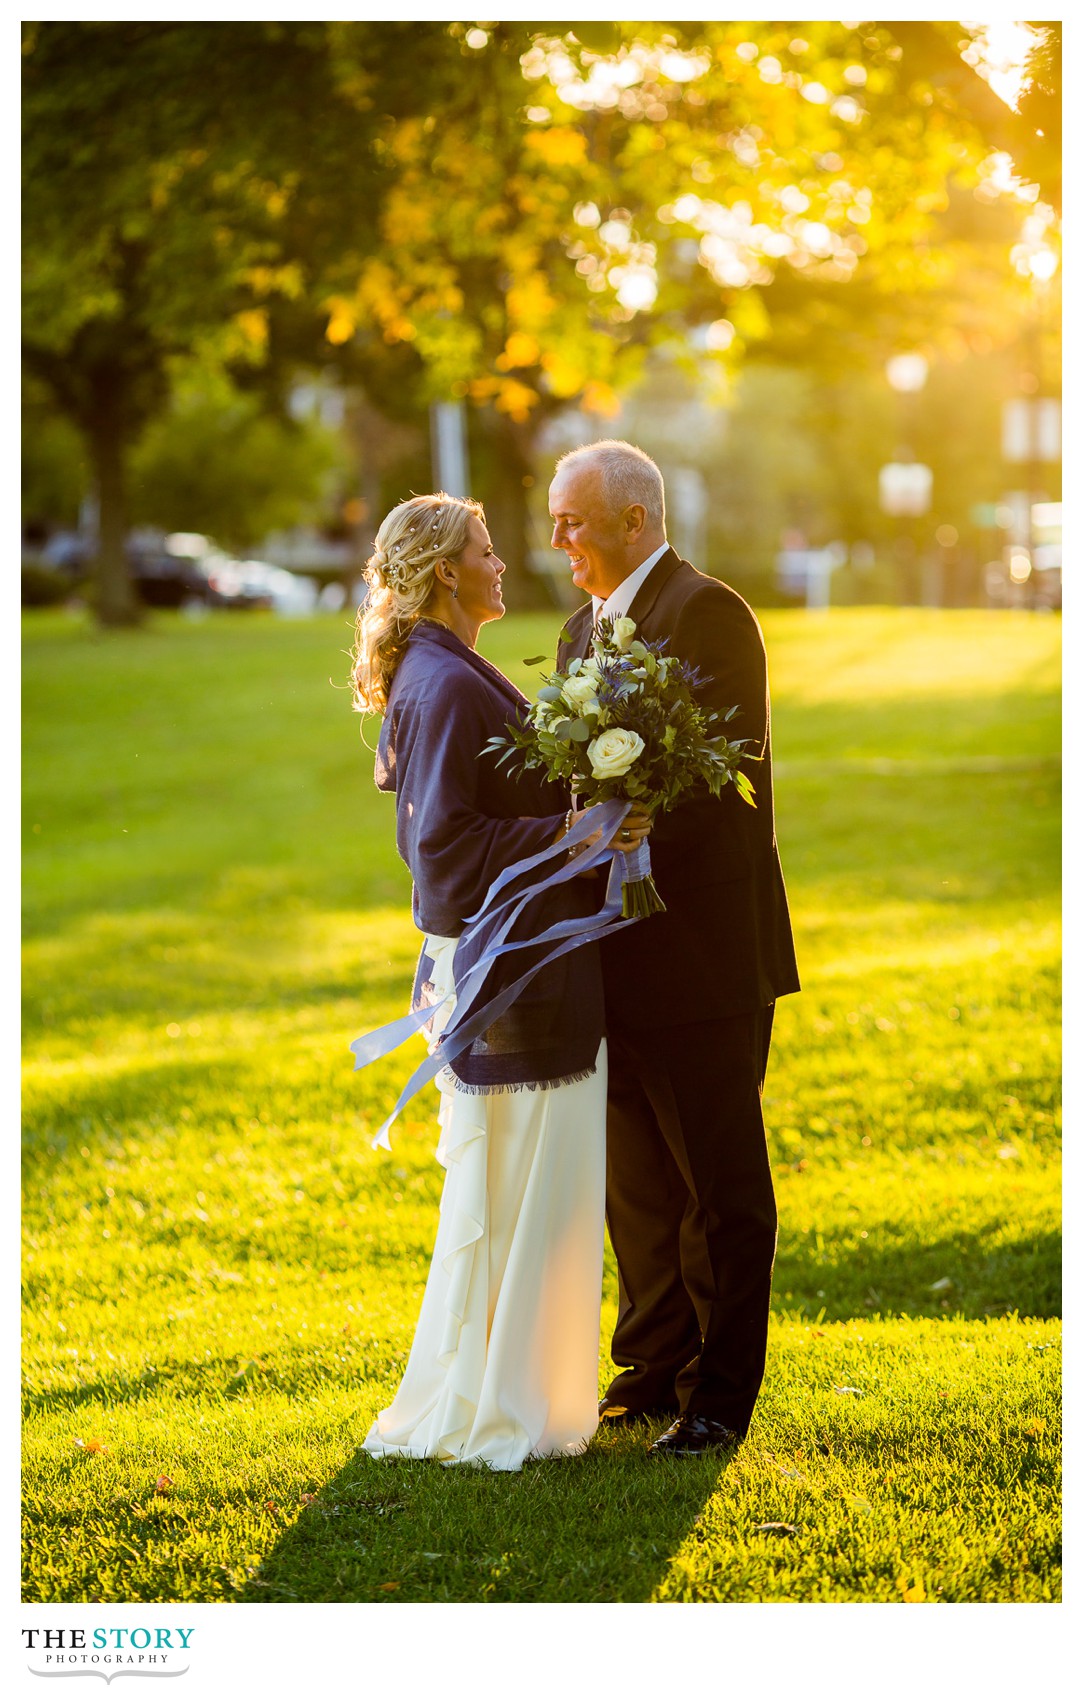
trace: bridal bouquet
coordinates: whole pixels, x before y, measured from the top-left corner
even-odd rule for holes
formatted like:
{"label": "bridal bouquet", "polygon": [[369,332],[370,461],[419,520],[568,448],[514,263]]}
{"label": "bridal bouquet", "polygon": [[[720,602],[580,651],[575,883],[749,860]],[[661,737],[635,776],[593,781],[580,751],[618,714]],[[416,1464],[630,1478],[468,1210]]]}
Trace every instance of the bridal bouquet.
{"label": "bridal bouquet", "polygon": [[[755,807],[752,784],[740,766],[749,740],[729,740],[716,728],[737,714],[736,704],[723,715],[700,706],[692,693],[707,680],[697,669],[666,651],[665,640],[648,643],[635,637],[635,622],[627,616],[598,623],[591,656],[571,659],[566,670],[547,675],[524,724],[509,726],[509,736],[491,738],[485,748],[515,769],[542,768],[550,779],[566,781],[588,805],[615,800],[639,804],[653,814],[671,809],[692,790],[703,785],[716,797],[731,782],[744,802]],[[624,856],[622,913],[625,918],[645,916],[665,908],[650,873],[648,841]]]}

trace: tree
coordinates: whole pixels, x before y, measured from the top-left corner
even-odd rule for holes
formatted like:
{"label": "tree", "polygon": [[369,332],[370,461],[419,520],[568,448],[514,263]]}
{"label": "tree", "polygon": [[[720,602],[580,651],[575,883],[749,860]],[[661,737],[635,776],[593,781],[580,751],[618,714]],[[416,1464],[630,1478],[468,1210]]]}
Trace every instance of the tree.
{"label": "tree", "polygon": [[1006,258],[1031,204],[989,164],[993,153],[1031,148],[1029,170],[1049,166],[1049,136],[1039,136],[1056,66],[1053,47],[1033,64],[1030,98],[1046,105],[1011,115],[967,62],[969,36],[961,24],[730,23],[496,24],[384,23],[28,25],[26,51],[27,358],[86,436],[102,499],[102,616],[133,617],[122,564],[125,463],[139,434],[163,408],[185,358],[217,359],[279,406],[295,365],[320,359],[360,379],[381,408],[401,414],[455,396],[472,404],[472,431],[514,559],[522,564],[526,490],[539,424],[572,402],[604,421],[654,345],[694,342],[723,363],[772,347],[839,371],[861,351],[957,334],[997,339],[1015,280]]}
{"label": "tree", "polygon": [[1008,262],[1034,197],[994,171],[996,152],[1033,140],[1033,126],[1009,111],[963,56],[970,38],[961,24],[634,24],[611,25],[606,39],[583,40],[581,26],[545,25],[526,44],[518,25],[449,26],[462,42],[464,75],[437,119],[419,112],[390,139],[396,174],[380,212],[380,245],[337,308],[341,341],[373,345],[374,327],[389,347],[408,348],[421,395],[470,399],[477,437],[498,441],[510,505],[532,471],[538,427],[570,401],[604,419],[637,376],[649,347],[697,342],[724,363],[762,354],[839,374],[908,345],[977,348],[1009,339],[1025,306],[1025,284]]}
{"label": "tree", "polygon": [[[107,623],[132,623],[139,613],[124,560],[129,456],[147,424],[163,412],[185,360],[217,361],[281,406],[295,349],[281,352],[275,343],[276,307],[299,349],[319,350],[326,321],[318,278],[365,236],[383,172],[378,144],[387,114],[414,84],[401,25],[351,26],[350,53],[338,52],[336,25],[95,23],[28,24],[24,32],[24,351],[27,364],[83,435],[96,482],[100,513],[99,614]],[[363,67],[355,50],[366,41]]]}
{"label": "tree", "polygon": [[341,436],[311,420],[280,419],[261,406],[258,397],[238,392],[221,374],[190,375],[177,389],[166,412],[153,419],[132,451],[130,462],[130,517],[135,524],[160,526],[166,530],[208,532],[229,549],[248,553],[271,531],[288,529],[306,518],[324,518],[331,512],[334,492],[345,471]]}

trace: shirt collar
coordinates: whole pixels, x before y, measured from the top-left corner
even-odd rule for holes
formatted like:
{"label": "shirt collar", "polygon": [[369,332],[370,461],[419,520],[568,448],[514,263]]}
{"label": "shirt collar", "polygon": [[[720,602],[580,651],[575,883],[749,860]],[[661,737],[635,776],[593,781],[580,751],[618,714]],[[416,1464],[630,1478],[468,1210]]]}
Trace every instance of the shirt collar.
{"label": "shirt collar", "polygon": [[592,596],[593,610],[592,616],[594,625],[601,618],[613,619],[627,615],[633,600],[653,568],[668,550],[669,542],[665,542],[643,562],[604,600]]}

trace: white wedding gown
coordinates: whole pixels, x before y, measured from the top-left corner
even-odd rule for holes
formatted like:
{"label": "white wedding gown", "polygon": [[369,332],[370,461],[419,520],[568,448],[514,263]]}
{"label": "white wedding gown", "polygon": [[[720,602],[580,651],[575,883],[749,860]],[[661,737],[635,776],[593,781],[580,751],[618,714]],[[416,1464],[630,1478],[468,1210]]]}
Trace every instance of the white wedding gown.
{"label": "white wedding gown", "polygon": [[[435,1247],[407,1366],[392,1404],[378,1415],[362,1446],[372,1457],[425,1457],[517,1471],[527,1458],[578,1454],[597,1427],[598,1373],[605,1175],[606,1044],[601,1041],[596,1072],[585,1080],[552,1089],[510,1090],[481,1095],[460,1091],[446,1069],[436,1080],[441,1090],[439,1161],[447,1168]],[[435,961],[431,979],[439,994],[450,985],[455,939],[429,938],[425,948]],[[451,1010],[447,1005],[433,1024],[440,1031]]]}

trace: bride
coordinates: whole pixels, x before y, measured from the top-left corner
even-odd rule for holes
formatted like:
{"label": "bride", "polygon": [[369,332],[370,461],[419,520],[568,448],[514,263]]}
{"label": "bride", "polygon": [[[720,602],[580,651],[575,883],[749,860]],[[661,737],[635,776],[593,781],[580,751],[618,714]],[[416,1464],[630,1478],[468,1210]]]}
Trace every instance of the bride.
{"label": "bride", "polygon": [[[588,943],[546,966],[490,1028],[441,1070],[438,1157],[446,1171],[435,1247],[407,1368],[391,1406],[379,1413],[363,1444],[372,1456],[429,1457],[517,1471],[526,1458],[578,1454],[595,1430],[605,1181],[606,1050],[597,945]],[[495,878],[512,864],[557,842],[571,827],[563,791],[532,772],[513,776],[480,752],[527,703],[515,686],[475,650],[480,626],[503,615],[502,574],[479,503],[442,494],[414,497],[393,509],[380,528],[366,574],[370,592],[358,615],[352,678],[355,708],[383,714],[375,783],[396,796],[397,846],[413,877],[413,919],[424,937],[414,1003],[439,1003],[471,964],[455,960],[457,940]],[[598,908],[591,881],[573,878],[536,900],[529,935]],[[647,815],[636,811],[624,820],[620,847],[627,849],[650,831]],[[521,973],[526,951],[512,968],[490,968],[486,996]],[[433,1017],[432,1047],[451,1011],[447,1003]]]}

